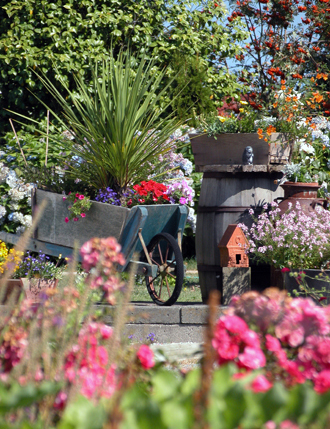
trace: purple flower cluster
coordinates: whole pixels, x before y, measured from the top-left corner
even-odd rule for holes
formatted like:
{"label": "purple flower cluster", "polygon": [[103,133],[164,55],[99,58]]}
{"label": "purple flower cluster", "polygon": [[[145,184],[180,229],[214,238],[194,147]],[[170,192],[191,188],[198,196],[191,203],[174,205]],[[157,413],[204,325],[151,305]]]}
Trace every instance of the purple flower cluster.
{"label": "purple flower cluster", "polygon": [[109,187],[104,190],[100,189],[97,194],[95,198],[95,200],[99,202],[106,203],[119,206],[121,205],[120,200],[117,193],[112,189]]}
{"label": "purple flower cluster", "polygon": [[[243,224],[239,224],[249,241],[249,248],[247,252],[254,254],[259,261],[281,268],[286,267],[293,269],[318,269],[326,267],[330,260],[330,212],[321,208],[307,214],[302,209],[298,202],[294,208],[291,207],[287,212],[280,216],[280,210],[274,201],[269,212],[264,212],[258,216],[250,229]],[[250,209],[250,214],[253,215],[254,211]]]}
{"label": "purple flower cluster", "polygon": [[[95,200],[96,201],[114,205],[119,206],[123,205],[120,199],[118,194],[114,190],[109,187],[104,190],[100,189],[97,193]],[[127,189],[126,192],[122,193],[122,197],[127,200],[129,199],[133,196],[134,192],[132,189]],[[124,205],[126,206],[125,202]]]}
{"label": "purple flower cluster", "polygon": [[55,273],[54,271],[55,265],[49,261],[50,258],[40,251],[36,257],[31,255],[29,251],[21,262],[18,269],[15,273],[15,277],[19,278],[20,277],[27,277],[31,278],[32,277],[53,278]]}
{"label": "purple flower cluster", "polygon": [[173,182],[169,184],[166,193],[170,199],[171,204],[176,204],[178,203],[183,204],[187,204],[191,206],[193,206],[194,205],[193,198],[195,194],[194,191],[188,184],[185,180],[182,180],[178,182]]}

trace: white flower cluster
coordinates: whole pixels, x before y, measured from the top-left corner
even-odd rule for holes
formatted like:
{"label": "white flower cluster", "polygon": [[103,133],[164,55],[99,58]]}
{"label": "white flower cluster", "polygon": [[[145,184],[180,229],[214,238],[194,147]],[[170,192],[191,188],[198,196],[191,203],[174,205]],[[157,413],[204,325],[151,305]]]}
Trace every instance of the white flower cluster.
{"label": "white flower cluster", "polygon": [[32,223],[32,218],[31,214],[24,214],[20,211],[23,207],[25,212],[27,208],[31,206],[31,191],[34,185],[29,183],[25,183],[21,178],[17,177],[15,171],[10,169],[0,162],[0,183],[6,185],[0,194],[0,226],[7,222],[13,222],[18,224],[14,232],[18,234],[23,233],[25,229],[30,227]]}
{"label": "white flower cluster", "polygon": [[330,140],[329,135],[330,127],[330,123],[327,118],[326,118],[322,116],[319,116],[312,119],[312,126],[310,129],[312,136],[313,140],[317,138],[321,139],[322,143],[327,147],[330,147]]}
{"label": "white flower cluster", "polygon": [[188,207],[188,213],[187,222],[191,227],[194,234],[196,231],[197,215],[196,217],[195,211],[192,207]]}

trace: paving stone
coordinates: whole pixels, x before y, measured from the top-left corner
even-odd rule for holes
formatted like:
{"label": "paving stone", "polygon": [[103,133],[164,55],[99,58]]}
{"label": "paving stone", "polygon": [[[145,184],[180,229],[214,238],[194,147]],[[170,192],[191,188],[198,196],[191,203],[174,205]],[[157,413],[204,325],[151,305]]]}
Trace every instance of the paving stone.
{"label": "paving stone", "polygon": [[[208,308],[206,305],[200,304],[202,305],[197,305],[189,306],[189,305],[181,307],[181,323],[184,324],[205,324],[206,322],[208,312]],[[219,308],[219,318],[223,311],[223,308]]]}
{"label": "paving stone", "polygon": [[[180,307],[161,307],[154,304],[147,305],[139,304],[135,304],[133,305],[129,305],[127,312],[127,319],[129,323],[144,324],[148,324],[152,323],[157,324],[176,324],[180,323]],[[113,323],[113,316],[115,311],[114,307],[110,309],[107,306],[99,305],[98,308],[102,308],[105,312],[105,316],[103,318],[104,322],[109,324]]]}
{"label": "paving stone", "polygon": [[203,342],[203,335],[204,327],[200,325],[185,325],[175,324],[171,325],[149,324],[126,324],[124,331],[124,335],[126,335],[133,341],[144,342],[152,337],[156,343],[182,343],[186,342],[199,343]]}

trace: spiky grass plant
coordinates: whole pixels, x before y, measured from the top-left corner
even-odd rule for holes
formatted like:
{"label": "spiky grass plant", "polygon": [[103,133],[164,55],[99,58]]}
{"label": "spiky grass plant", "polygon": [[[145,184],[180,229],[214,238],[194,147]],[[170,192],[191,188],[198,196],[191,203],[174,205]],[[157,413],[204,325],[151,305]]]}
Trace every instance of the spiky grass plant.
{"label": "spiky grass plant", "polygon": [[[109,60],[92,67],[92,83],[85,82],[81,75],[75,75],[76,89],[70,90],[64,80],[60,80],[60,89],[43,74],[37,74],[40,80],[52,96],[58,103],[61,113],[51,112],[61,126],[65,126],[76,138],[65,142],[65,150],[69,150],[83,162],[69,163],[68,173],[73,177],[81,180],[96,189],[104,189],[110,186],[121,194],[128,186],[146,179],[150,169],[157,170],[159,156],[172,149],[175,143],[168,138],[182,123],[173,113],[163,117],[168,105],[159,107],[170,83],[162,89],[160,89],[166,70],[156,75],[153,70],[153,62],[143,58],[138,60],[127,53],[121,52],[116,60],[111,56]],[[57,140],[58,144],[63,146],[63,141]],[[50,110],[44,102],[45,107]]]}

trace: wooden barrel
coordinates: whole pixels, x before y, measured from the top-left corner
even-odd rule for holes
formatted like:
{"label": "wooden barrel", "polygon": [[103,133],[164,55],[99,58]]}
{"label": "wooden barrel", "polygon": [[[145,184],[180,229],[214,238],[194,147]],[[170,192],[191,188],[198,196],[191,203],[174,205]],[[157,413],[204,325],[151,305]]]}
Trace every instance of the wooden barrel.
{"label": "wooden barrel", "polygon": [[217,289],[221,292],[221,277],[220,256],[218,245],[229,224],[236,224],[242,222],[249,226],[253,222],[248,212],[251,207],[257,212],[261,212],[263,204],[272,202],[276,197],[283,197],[284,193],[282,188],[275,183],[281,177],[283,173],[273,172],[244,171],[235,173],[227,172],[204,172],[197,215],[196,242],[196,253],[200,284],[203,302],[207,302],[210,290]]}

